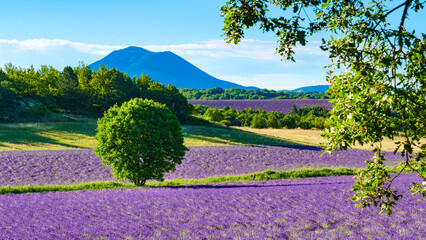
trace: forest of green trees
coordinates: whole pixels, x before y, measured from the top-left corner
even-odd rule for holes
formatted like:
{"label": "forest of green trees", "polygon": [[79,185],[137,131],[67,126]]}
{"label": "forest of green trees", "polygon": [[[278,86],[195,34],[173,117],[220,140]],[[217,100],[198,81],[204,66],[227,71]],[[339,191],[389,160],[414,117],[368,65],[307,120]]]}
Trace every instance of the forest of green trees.
{"label": "forest of green trees", "polygon": [[301,92],[283,91],[279,91],[264,89],[249,90],[243,89],[234,88],[230,89],[223,89],[219,87],[208,89],[192,89],[184,88],[179,91],[189,100],[213,100],[244,99],[323,99],[330,98],[323,92]]}
{"label": "forest of green trees", "polygon": [[313,128],[324,129],[325,125],[325,121],[329,116],[329,111],[318,106],[310,107],[302,107],[298,109],[293,104],[290,114],[285,115],[280,112],[267,112],[261,109],[253,110],[252,108],[240,110],[240,111],[227,107],[221,109],[211,108],[207,106],[199,105],[195,105],[193,109],[193,114],[208,120],[220,123],[227,126],[245,126],[253,128],[286,128],[290,129],[299,127],[303,129],[308,129]]}
{"label": "forest of green trees", "polygon": [[103,112],[115,104],[120,104],[133,98],[147,98],[166,105],[178,118],[181,122],[185,122],[190,112],[190,106],[185,97],[180,94],[178,89],[171,85],[166,86],[152,80],[146,75],[131,78],[124,73],[113,68],[109,69],[102,65],[98,70],[93,70],[88,66],[82,63],[78,66],[73,68],[69,66],[60,71],[50,66],[43,66],[37,70],[32,67],[28,68],[21,68],[7,63],[0,71],[0,122],[14,122],[39,121],[50,112],[68,113],[96,117],[102,116]]}
{"label": "forest of green trees", "polygon": [[[133,98],[147,98],[166,105],[178,118],[183,123],[198,120],[189,116],[194,107],[188,104],[187,99],[271,99],[302,98],[327,98],[324,93],[311,93],[285,92],[263,89],[254,90],[232,89],[223,89],[218,87],[210,89],[179,89],[169,84],[167,87],[160,83],[152,80],[149,76],[143,74],[139,77],[130,77],[114,68],[109,69],[102,65],[97,71],[82,63],[76,67],[67,66],[61,71],[49,66],[43,66],[39,69],[17,67],[9,63],[0,69],[0,122],[17,122],[40,121],[53,112],[74,114],[93,117],[99,117],[108,109],[115,104],[120,104]],[[300,114],[293,114],[284,117],[281,113],[267,113],[261,110],[254,111],[250,110],[237,111],[232,109],[222,110],[208,109],[204,107],[196,106],[194,112],[198,115],[205,115],[206,119],[219,122],[223,120],[225,124],[235,126],[272,127],[299,127],[300,123],[307,128],[314,127],[323,128],[322,118],[316,123],[309,119],[310,124],[305,124]],[[209,116],[214,111],[221,111],[222,116],[219,121]],[[278,119],[279,124],[269,124],[274,118]],[[323,117],[307,114],[307,116]],[[252,121],[259,123],[254,125]]]}

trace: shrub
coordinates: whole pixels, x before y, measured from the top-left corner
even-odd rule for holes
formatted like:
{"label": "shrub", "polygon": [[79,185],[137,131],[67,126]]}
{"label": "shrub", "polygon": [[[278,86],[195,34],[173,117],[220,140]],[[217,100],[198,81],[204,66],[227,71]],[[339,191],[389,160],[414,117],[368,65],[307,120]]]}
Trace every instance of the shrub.
{"label": "shrub", "polygon": [[256,114],[253,118],[251,122],[250,128],[266,128],[267,126],[266,118],[265,115],[261,114]]}
{"label": "shrub", "polygon": [[49,115],[50,112],[48,108],[44,105],[40,103],[41,104],[36,104],[29,106],[27,110],[28,114],[32,120],[40,121],[42,119],[48,115]]}
{"label": "shrub", "polygon": [[297,127],[298,126],[298,122],[300,117],[298,115],[288,114],[290,115],[285,115],[283,119],[282,120],[281,125],[289,129],[293,129]]}
{"label": "shrub", "polygon": [[224,120],[220,121],[220,123],[226,126],[231,126],[232,125],[230,121],[228,120]]}
{"label": "shrub", "polygon": [[183,144],[183,136],[181,132],[181,126],[176,116],[168,109],[163,105],[151,100],[143,100],[138,97],[127,102],[123,103],[121,107],[115,105],[104,113],[103,118],[99,119],[96,137],[98,143],[94,150],[97,156],[102,158],[103,163],[111,166],[111,170],[114,176],[120,180],[129,180],[138,186],[144,185],[147,180],[152,179],[163,181],[165,173],[176,169],[176,164],[180,164],[187,149]]}
{"label": "shrub", "polygon": [[315,117],[312,123],[313,127],[320,129],[324,129],[325,125],[325,118],[323,117]]}
{"label": "shrub", "polygon": [[191,116],[187,116],[187,117],[184,122],[186,123],[184,124],[193,125],[206,126],[212,124],[209,121],[201,117],[194,116],[190,115]]}
{"label": "shrub", "polygon": [[224,120],[224,116],[220,110],[219,109],[215,109],[209,108],[204,114],[203,116],[207,119],[211,121],[218,122]]}
{"label": "shrub", "polygon": [[13,118],[11,122],[36,122],[45,120],[50,114],[51,113],[47,107],[43,104],[33,100],[27,99],[24,100],[26,101],[21,101],[21,105],[17,108],[14,114]]}
{"label": "shrub", "polygon": [[312,127],[312,125],[310,121],[308,120],[310,119],[302,119],[299,124],[300,128],[305,129],[311,129]]}
{"label": "shrub", "polygon": [[279,120],[275,114],[276,113],[271,112],[269,113],[267,113],[267,118],[266,122],[268,127],[275,128],[280,128],[280,125]]}

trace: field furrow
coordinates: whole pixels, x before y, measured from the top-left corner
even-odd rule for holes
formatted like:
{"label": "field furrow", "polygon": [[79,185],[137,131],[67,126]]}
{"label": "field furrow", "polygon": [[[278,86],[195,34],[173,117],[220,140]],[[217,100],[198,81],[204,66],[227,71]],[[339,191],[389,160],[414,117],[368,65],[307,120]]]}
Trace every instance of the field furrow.
{"label": "field furrow", "polygon": [[[233,146],[196,146],[190,147],[182,164],[177,166],[176,171],[165,174],[165,179],[186,178],[203,178],[222,175],[236,175],[263,171],[268,169],[275,170],[289,170],[301,168],[332,168],[337,167],[360,168],[365,167],[365,161],[373,156],[372,151],[360,150],[349,150],[339,152],[333,155],[325,154],[321,157],[322,151],[319,147],[303,146],[275,146],[253,145],[235,145]],[[114,179],[108,166],[103,165],[100,158],[96,157],[91,149],[79,150],[43,150],[21,151],[6,151],[0,152],[0,185],[19,185],[68,184],[96,181],[105,181]],[[393,165],[400,162],[401,157],[387,152],[388,165]]]}
{"label": "field furrow", "polygon": [[35,239],[95,239],[99,238],[112,239],[422,239],[426,238],[426,202],[419,196],[410,196],[406,190],[410,183],[419,179],[411,174],[405,174],[395,182],[395,187],[406,195],[399,201],[392,216],[378,215],[378,209],[370,208],[363,210],[353,207],[353,203],[346,200],[351,194],[350,185],[354,182],[350,176],[278,180],[214,184],[198,186],[120,189],[100,191],[80,191],[1,195],[0,199],[1,205],[0,238],[25,239],[29,236]]}

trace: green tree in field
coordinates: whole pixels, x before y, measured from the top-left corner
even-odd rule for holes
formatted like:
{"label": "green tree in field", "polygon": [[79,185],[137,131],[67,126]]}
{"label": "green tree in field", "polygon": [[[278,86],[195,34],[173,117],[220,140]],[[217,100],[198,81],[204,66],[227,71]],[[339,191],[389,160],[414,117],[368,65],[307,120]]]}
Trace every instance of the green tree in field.
{"label": "green tree in field", "polygon": [[94,150],[97,156],[101,157],[104,164],[111,166],[111,170],[115,177],[120,180],[129,180],[137,186],[143,186],[148,179],[163,180],[165,173],[176,169],[176,164],[180,164],[183,159],[187,149],[183,144],[183,136],[181,132],[181,126],[175,115],[163,105],[151,100],[145,100],[136,98],[123,103],[120,108],[117,104],[105,112],[103,118],[99,119],[96,137],[98,143]]}
{"label": "green tree in field", "polygon": [[78,78],[71,66],[65,66],[58,80],[58,95],[57,100],[60,107],[68,110],[82,108],[78,102],[78,97],[79,93],[78,88]]}
{"label": "green tree in field", "polygon": [[298,110],[295,104],[293,104],[291,110],[290,114],[294,114],[292,115],[297,114],[298,114]]}
{"label": "green tree in field", "polygon": [[207,119],[211,121],[219,122],[223,120],[224,120],[224,116],[220,110],[218,109],[213,108],[209,108],[204,114],[203,116]]}
{"label": "green tree in field", "polygon": [[288,129],[292,129],[297,128],[297,127],[299,124],[300,116],[296,114],[287,114],[289,115],[285,115],[282,120],[281,123],[282,126],[288,128]]}
{"label": "green tree in field", "polygon": [[45,87],[39,81],[40,77],[38,72],[32,66],[27,69],[23,68],[19,68],[15,66],[10,63],[4,65],[4,70],[8,78],[8,82],[7,84],[9,88],[18,94],[18,98],[22,99],[25,98],[29,98],[33,99],[37,98],[39,92],[41,87]]}
{"label": "green tree in field", "polygon": [[253,119],[252,119],[250,127],[253,128],[266,128],[268,126],[267,123],[266,114],[260,113],[262,114],[258,114],[254,115]]}
{"label": "green tree in field", "polygon": [[119,104],[132,98],[136,97],[138,93],[134,83],[130,77],[114,68],[108,69],[105,65],[101,65],[98,70],[93,71],[90,82],[90,86],[91,94],[93,99],[93,104],[96,111],[101,113],[109,108],[115,104]]}
{"label": "green tree in field", "polygon": [[[401,165],[401,169],[417,172],[421,180],[411,186],[411,191],[426,196],[426,144],[420,140],[426,136],[426,35],[408,28],[405,23],[407,17],[423,11],[425,2],[421,0],[407,0],[396,3],[384,0],[361,1],[321,0],[292,1],[282,0],[230,0],[221,8],[224,19],[224,34],[228,43],[238,43],[244,36],[244,30],[257,25],[263,31],[275,33],[278,39],[277,53],[287,60],[293,60],[294,46],[305,45],[309,36],[324,32],[332,34],[328,40],[323,39],[321,48],[328,53],[332,61],[327,79],[331,85],[329,93],[334,103],[330,121],[324,135],[328,139],[327,152],[336,149],[346,149],[356,143],[365,144],[379,143],[386,137],[392,139],[397,135],[404,135],[404,141],[400,142],[395,141],[395,151],[401,150],[405,158]],[[351,199],[359,202],[358,206],[364,208],[371,205],[379,205],[387,214],[392,214],[392,208],[401,196],[392,187],[392,183],[399,174],[392,177],[384,166],[385,159],[380,146],[375,149],[375,157],[369,162],[365,171],[359,172],[353,189],[355,193]],[[275,7],[283,11],[282,16],[268,15],[269,7]]]}
{"label": "green tree in field", "polygon": [[170,84],[166,87],[162,84],[158,82],[153,81],[148,75],[143,74],[139,77],[134,79],[134,81],[139,91],[139,95],[143,98],[151,99],[155,101],[166,105],[178,118],[180,122],[185,122],[191,110],[190,111],[189,105],[186,98],[180,93],[178,89]]}
{"label": "green tree in field", "polygon": [[266,122],[268,127],[275,128],[279,128],[281,127],[279,122],[279,118],[283,118],[283,115],[279,113],[269,112],[265,115],[267,115],[267,119]]}

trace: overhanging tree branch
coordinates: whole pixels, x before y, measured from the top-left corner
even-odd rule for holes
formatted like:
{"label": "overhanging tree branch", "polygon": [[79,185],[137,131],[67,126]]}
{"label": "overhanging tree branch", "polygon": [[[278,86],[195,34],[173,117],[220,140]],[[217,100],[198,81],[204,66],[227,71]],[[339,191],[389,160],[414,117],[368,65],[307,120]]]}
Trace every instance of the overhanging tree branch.
{"label": "overhanging tree branch", "polygon": [[[281,38],[278,42],[278,53],[292,59],[292,46],[298,42],[306,41],[305,36],[295,34],[303,27],[301,22],[295,20],[300,18],[300,10],[306,5],[312,7],[316,15],[315,23],[310,22],[308,29],[311,35],[324,31],[335,34],[328,41],[323,40],[322,50],[327,51],[333,62],[327,79],[331,85],[329,90],[330,96],[335,100],[328,128],[324,135],[328,140],[326,150],[330,152],[336,149],[346,149],[356,142],[375,144],[387,137],[392,138],[395,132],[407,132],[417,140],[426,137],[426,129],[423,124],[412,124],[417,122],[426,123],[426,115],[420,106],[426,106],[426,93],[424,88],[426,43],[424,38],[417,37],[412,33],[405,31],[404,25],[409,13],[420,11],[426,1],[420,3],[416,0],[406,0],[397,6],[387,11],[388,0],[373,0],[366,9],[364,0],[343,1],[339,0],[317,1],[309,1],[301,0],[289,1],[251,0],[262,7],[255,9],[261,11],[269,4],[274,5],[284,11],[280,21],[271,22],[267,25],[261,26],[262,30],[273,31]],[[393,180],[403,172],[399,172],[393,179],[384,165],[384,156],[376,156],[378,163],[370,163],[352,188],[355,192],[352,199],[362,202],[356,205],[363,207],[379,204],[388,214],[392,213],[392,208],[400,197],[391,187]],[[221,9],[226,17],[225,24],[226,39],[232,39],[236,42],[243,37],[243,28],[240,23],[246,21],[253,25],[267,18],[265,10],[261,18],[249,13],[239,11],[245,9],[239,0],[229,0],[227,6]],[[417,153],[416,162],[410,162],[408,158],[400,165],[419,173],[420,181],[426,182],[424,175],[426,171],[426,147],[422,147]],[[398,27],[387,22],[387,16],[404,7]],[[426,188],[421,184],[413,184],[412,192],[426,194]],[[413,141],[409,139],[404,145],[403,152],[412,154]],[[342,67],[348,71],[332,76],[333,69]],[[288,12],[295,5],[300,7],[292,13]],[[389,181],[387,187],[377,183]],[[396,143],[395,152],[401,146]]]}

